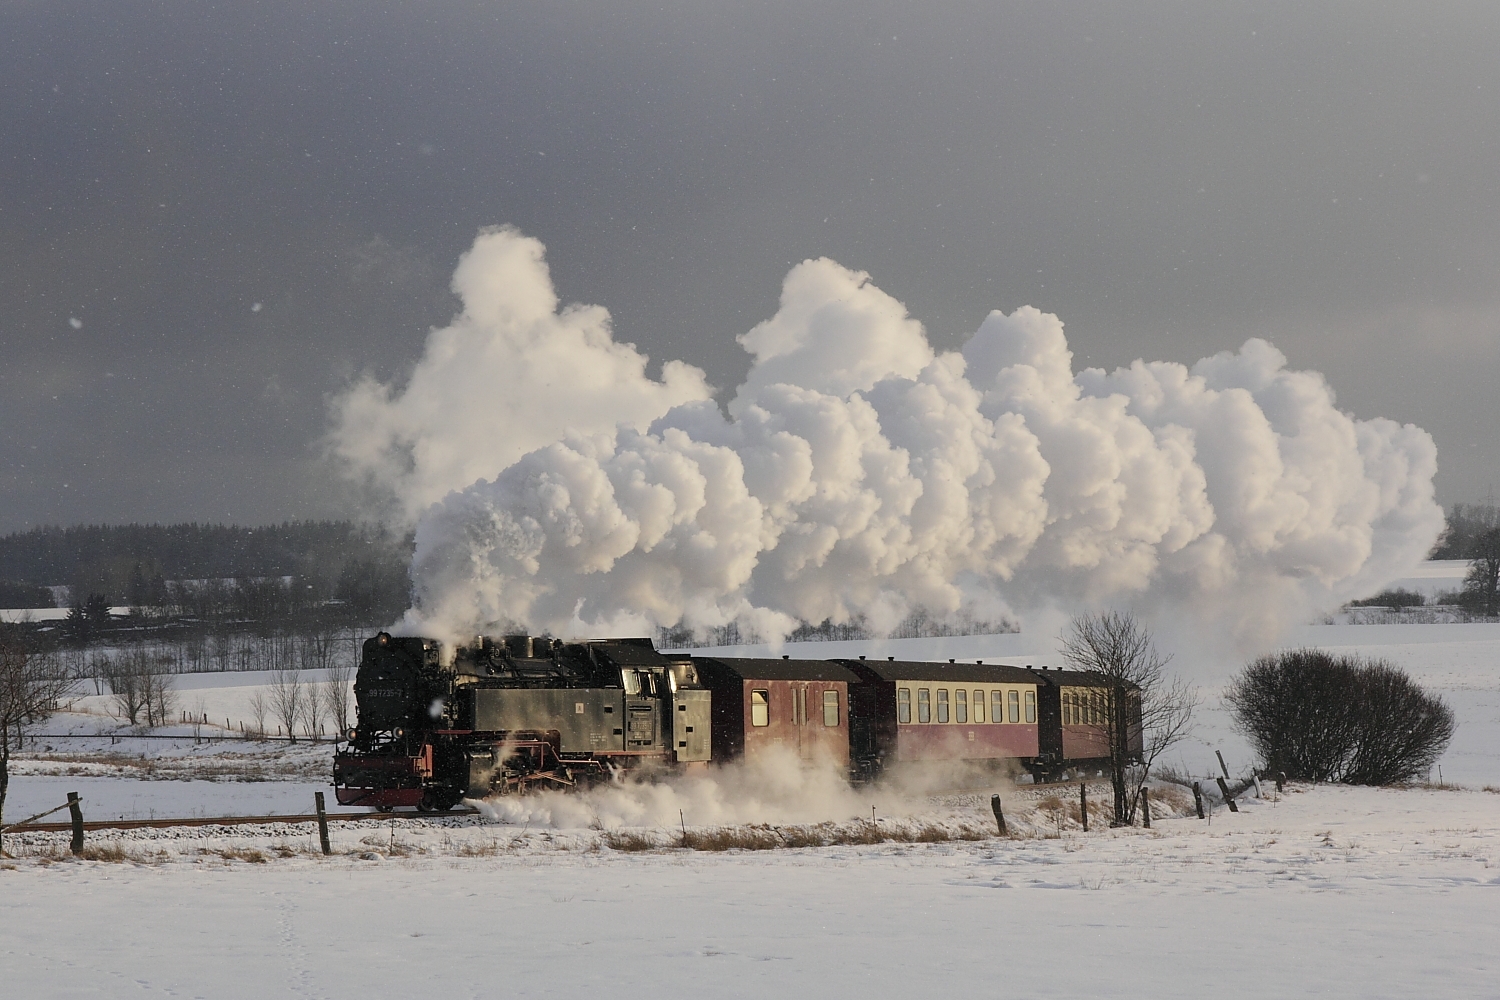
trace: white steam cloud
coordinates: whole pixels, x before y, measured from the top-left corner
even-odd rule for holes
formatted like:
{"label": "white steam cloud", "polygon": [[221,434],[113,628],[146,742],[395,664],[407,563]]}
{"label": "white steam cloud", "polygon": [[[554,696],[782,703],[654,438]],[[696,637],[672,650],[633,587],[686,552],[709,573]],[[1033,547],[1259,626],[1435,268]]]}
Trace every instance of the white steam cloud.
{"label": "white steam cloud", "polygon": [[1321,374],[1287,370],[1285,357],[1263,339],[1188,366],[1164,361],[1075,373],[1060,319],[1029,307],[990,314],[961,352],[937,354],[903,305],[858,273],[827,259],[803,261],[786,275],[778,313],[739,338],[754,364],[723,413],[698,370],[672,361],[659,382],[645,377],[646,357],[612,339],[603,308],[558,305],[538,242],[502,228],[481,233],[453,278],[465,308],[449,327],[432,332],[424,355],[403,391],[367,379],[337,402],[334,450],[356,471],[388,485],[417,520],[413,579],[419,599],[408,624],[429,634],[462,635],[501,621],[572,635],[650,624],[713,627],[736,619],[773,638],[803,621],[866,619],[888,628],[918,606],[940,617],[979,597],[1024,609],[1112,605],[1182,616],[1246,637],[1374,590],[1424,558],[1444,522],[1433,497],[1436,447],[1421,428],[1343,414]]}
{"label": "white steam cloud", "polygon": [[613,432],[618,424],[642,428],[677,404],[710,397],[702,371],[677,361],[666,364],[661,383],[645,377],[646,356],[612,338],[608,311],[598,306],[571,305],[560,310],[540,242],[506,228],[482,232],[457,266],[451,286],[465,307],[449,326],[430,333],[424,354],[401,393],[371,378],[362,379],[336,401],[332,451],[352,471],[391,491],[411,520],[449,492],[494,476],[525,454],[576,433]]}

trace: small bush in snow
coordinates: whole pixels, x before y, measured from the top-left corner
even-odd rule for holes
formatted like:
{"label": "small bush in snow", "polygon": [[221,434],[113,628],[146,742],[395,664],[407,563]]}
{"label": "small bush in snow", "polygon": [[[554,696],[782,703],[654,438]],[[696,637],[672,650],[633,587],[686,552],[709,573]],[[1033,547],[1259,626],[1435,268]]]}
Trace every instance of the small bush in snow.
{"label": "small bush in snow", "polygon": [[1257,659],[1233,680],[1225,698],[1237,724],[1272,773],[1283,772],[1291,779],[1378,785],[1405,783],[1427,774],[1453,738],[1454,716],[1442,699],[1423,690],[1402,671],[1385,661],[1332,655],[1319,649],[1289,650]]}

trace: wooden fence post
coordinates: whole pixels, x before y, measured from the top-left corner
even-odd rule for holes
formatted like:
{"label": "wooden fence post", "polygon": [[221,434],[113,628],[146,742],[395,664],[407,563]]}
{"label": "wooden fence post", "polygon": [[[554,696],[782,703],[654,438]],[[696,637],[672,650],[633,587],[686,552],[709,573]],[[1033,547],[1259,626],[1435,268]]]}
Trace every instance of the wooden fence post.
{"label": "wooden fence post", "polygon": [[1216,749],[1215,753],[1221,766],[1224,778],[1227,780],[1229,777],[1229,773],[1223,757],[1221,751]]}
{"label": "wooden fence post", "polygon": [[1143,822],[1144,829],[1151,829],[1151,817],[1148,793],[1148,789],[1143,786],[1140,790]]}
{"label": "wooden fence post", "polygon": [[1217,781],[1229,810],[1236,813],[1239,811],[1236,803],[1231,795],[1227,784],[1223,777],[1218,777]]}
{"label": "wooden fence post", "polygon": [[324,793],[318,790],[315,794],[315,800],[319,829],[321,851],[323,855],[327,856],[331,854],[327,817],[326,815]]}
{"label": "wooden fence post", "polygon": [[1195,781],[1192,786],[1197,816],[1200,820],[1205,818],[1205,813],[1202,793],[1200,783]]}
{"label": "wooden fence post", "polygon": [[1080,781],[1080,805],[1081,819],[1083,832],[1088,832],[1089,824],[1087,809],[1086,783]]}
{"label": "wooden fence post", "polygon": [[992,794],[991,801],[992,810],[997,821],[999,836],[1007,836],[1007,830],[1006,823],[1003,815],[1001,799],[998,793]]}
{"label": "wooden fence post", "polygon": [[68,792],[67,796],[72,826],[71,853],[76,856],[81,855],[84,848],[84,826],[78,792]]}
{"label": "wooden fence post", "polygon": [[1278,793],[1284,792],[1286,777],[1284,770],[1277,773],[1276,782],[1276,789]]}

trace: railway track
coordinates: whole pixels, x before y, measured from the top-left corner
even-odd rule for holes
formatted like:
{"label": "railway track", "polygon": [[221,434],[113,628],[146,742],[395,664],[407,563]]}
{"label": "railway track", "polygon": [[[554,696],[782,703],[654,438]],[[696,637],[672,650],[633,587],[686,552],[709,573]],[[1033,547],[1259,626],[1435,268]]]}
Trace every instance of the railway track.
{"label": "railway track", "polygon": [[[228,826],[275,824],[317,823],[317,813],[307,814],[220,817],[129,819],[84,821],[84,831],[143,829],[164,829],[178,827]],[[446,813],[384,812],[350,813],[327,813],[326,818],[330,822],[382,821],[397,818],[431,818],[442,815],[458,816],[473,815],[478,811],[473,809],[455,809]],[[7,828],[6,834],[33,832],[67,832],[73,829],[70,821],[58,822],[34,823]]]}

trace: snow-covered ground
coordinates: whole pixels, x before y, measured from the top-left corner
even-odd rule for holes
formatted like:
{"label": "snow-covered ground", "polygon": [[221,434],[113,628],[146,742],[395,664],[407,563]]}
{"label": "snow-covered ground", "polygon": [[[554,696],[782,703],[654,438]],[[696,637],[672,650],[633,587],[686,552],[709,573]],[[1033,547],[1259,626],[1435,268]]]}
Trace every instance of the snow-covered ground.
{"label": "snow-covered ground", "polygon": [[[1274,801],[1248,801],[1239,815],[1217,810],[1210,821],[1159,818],[1152,830],[1080,830],[1065,816],[1057,833],[1036,801],[1010,803],[1026,837],[928,843],[895,842],[718,853],[674,848],[665,830],[655,850],[614,850],[604,832],[497,826],[474,818],[336,827],[333,858],[319,857],[310,827],[233,831],[141,831],[104,845],[122,859],[93,861],[21,859],[0,874],[6,906],[0,950],[7,996],[142,995],[351,997],[392,995],[570,997],[605,991],[664,996],[762,997],[786,990],[825,996],[909,997],[954,990],[977,995],[1057,997],[1489,997],[1500,982],[1493,932],[1500,899],[1500,793],[1294,786]],[[944,810],[979,824],[988,819],[982,801]]]}
{"label": "snow-covered ground", "polygon": [[[1075,788],[1036,787],[986,779],[963,793],[928,795],[921,789],[849,789],[827,775],[741,771],[579,795],[495,800],[476,816],[334,825],[332,858],[320,857],[310,825],[91,833],[92,861],[68,858],[63,834],[8,835],[16,859],[0,872],[0,968],[7,997],[143,992],[206,996],[447,994],[569,997],[600,990],[742,997],[790,988],[833,996],[922,996],[941,990],[1024,996],[1500,996],[1500,965],[1493,942],[1500,905],[1500,795],[1482,786],[1500,787],[1500,625],[1308,626],[1288,641],[1388,657],[1447,698],[1459,717],[1458,736],[1442,763],[1444,781],[1469,787],[1391,790],[1303,786],[1197,821],[1186,796],[1161,786],[1153,830],[1079,829]],[[115,740],[102,697],[88,694],[48,729],[98,735],[22,755],[6,815],[15,818],[82,791],[88,816],[304,812],[326,772],[331,744],[194,743],[192,727],[177,727],[178,741]],[[1019,635],[784,647],[782,653],[1055,663],[1055,654]],[[1217,702],[1219,678],[1205,677],[1199,739],[1171,763],[1207,775],[1220,748],[1236,771],[1251,761]],[[180,678],[181,701],[188,708],[236,729],[259,677],[222,674]],[[987,794],[1002,790],[1013,838],[994,838]]]}

